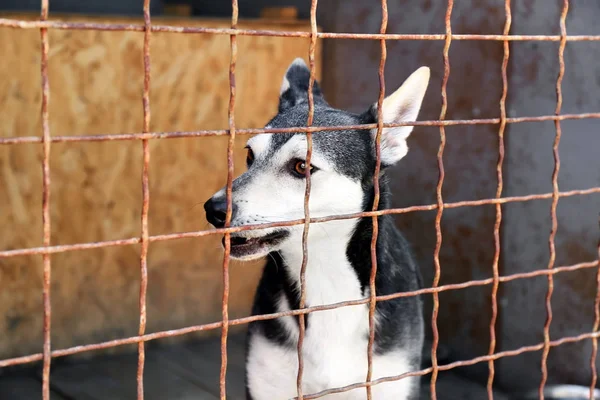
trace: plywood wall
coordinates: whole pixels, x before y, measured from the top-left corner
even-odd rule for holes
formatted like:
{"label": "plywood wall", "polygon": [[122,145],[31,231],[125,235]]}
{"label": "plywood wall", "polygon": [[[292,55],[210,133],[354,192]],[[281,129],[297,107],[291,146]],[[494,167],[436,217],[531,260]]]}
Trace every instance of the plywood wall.
{"label": "plywood wall", "polygon": [[[142,131],[143,33],[137,32],[49,31],[50,127],[52,135],[88,135],[138,132]],[[50,164],[52,184],[51,206],[52,244],[72,244],[135,237],[140,235],[142,142],[136,141],[52,144]],[[52,255],[52,344],[55,349],[137,334],[140,246],[124,246]],[[227,110],[229,99],[229,36],[219,35],[153,33],[151,44],[151,131],[182,131],[227,128]],[[207,229],[202,203],[226,181],[226,137],[151,140],[149,234],[153,235]],[[220,320],[222,283],[220,238],[208,237],[152,243],[149,252],[148,332]],[[240,36],[238,40],[236,123],[238,128],[262,127],[276,111],[280,81],[288,65],[297,56],[307,57],[308,39]],[[39,31],[1,28],[0,33],[0,137],[41,135]],[[0,249],[28,248],[42,245],[41,200],[41,144],[22,144],[0,147]],[[41,256],[0,258],[0,358],[41,351],[42,331]],[[261,265],[233,263],[231,269],[230,318],[248,315]],[[239,26],[254,29],[308,30],[308,23],[242,22]],[[217,27],[228,27],[229,21],[154,19],[153,23]],[[243,170],[245,137],[237,137],[235,159],[236,174]],[[137,23],[141,20],[78,18],[60,18],[108,22]]]}

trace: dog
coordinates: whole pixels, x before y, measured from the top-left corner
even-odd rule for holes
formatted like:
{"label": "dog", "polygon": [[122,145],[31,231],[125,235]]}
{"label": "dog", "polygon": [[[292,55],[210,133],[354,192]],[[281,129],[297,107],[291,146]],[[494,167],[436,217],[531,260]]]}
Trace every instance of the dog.
{"label": "dog", "polygon": [[[304,219],[305,169],[311,168],[310,218],[371,211],[374,203],[374,173],[376,165],[376,129],[313,132],[313,151],[310,165],[306,165],[307,139],[305,133],[258,134],[247,141],[247,171],[233,181],[231,227]],[[368,297],[371,266],[372,217],[365,217],[310,224],[307,242],[308,254],[305,276],[306,307],[318,306]],[[369,305],[363,304],[306,314],[306,329],[302,351],[304,363],[302,388],[304,395],[366,381],[367,372],[367,351],[369,332]],[[251,260],[267,256],[266,263],[254,300],[252,316],[299,309],[303,225],[296,225],[231,233],[231,257],[240,260]],[[246,363],[246,391],[248,400],[277,400],[297,397],[299,321],[297,315],[274,319],[254,321],[248,327]],[[372,380],[419,370],[423,343],[424,327],[421,299],[417,295],[376,303]],[[380,215],[378,219],[376,294],[383,295],[416,290],[422,288],[422,278],[407,242],[395,226],[392,215]],[[300,57],[289,66],[281,85],[278,112],[265,128],[305,127],[307,122],[310,70]],[[383,122],[389,124],[416,120],[429,80],[429,68],[421,67],[412,74],[397,91],[384,99],[382,109]],[[407,139],[413,126],[383,127],[380,141],[381,169],[379,211],[390,207],[390,193],[384,173],[408,153]],[[344,126],[377,123],[377,102],[360,115],[333,108],[325,100],[317,81],[313,83],[314,126]],[[409,377],[372,386],[372,398],[401,400],[418,398],[419,378]],[[224,187],[204,204],[207,220],[216,228],[224,228],[227,208],[226,192]],[[339,399],[366,399],[366,387],[324,397]]]}

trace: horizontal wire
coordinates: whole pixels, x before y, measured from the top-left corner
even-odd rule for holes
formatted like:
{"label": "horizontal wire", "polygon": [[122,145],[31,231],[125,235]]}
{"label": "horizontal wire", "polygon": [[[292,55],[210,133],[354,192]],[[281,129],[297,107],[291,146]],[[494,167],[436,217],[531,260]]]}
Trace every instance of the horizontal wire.
{"label": "horizontal wire", "polygon": [[[461,367],[469,366],[492,360],[497,360],[501,358],[518,356],[524,353],[539,351],[544,347],[544,343],[539,343],[535,345],[525,346],[517,349],[500,352],[490,355],[482,356],[467,360],[459,361],[437,367],[438,371],[446,371]],[[325,390],[315,394],[304,396],[305,400],[320,398],[328,395],[347,392],[348,391],[368,386],[373,386],[384,383],[396,381],[410,377],[423,376],[432,372],[434,368],[430,367],[419,371],[410,372],[395,376],[384,377],[369,383],[362,382],[338,388]],[[573,343],[596,338],[600,335],[597,331],[563,338],[549,342],[549,347],[556,347],[568,343]]]}
{"label": "horizontal wire", "polygon": [[[86,250],[109,247],[130,245],[141,243],[141,238],[133,238],[75,244],[63,245],[56,245],[45,247],[38,247],[0,251],[0,258],[42,254],[50,254],[81,250]],[[200,237],[245,231],[279,227],[286,227],[304,224],[304,219],[240,226],[225,228],[148,236],[149,242],[153,242]],[[310,218],[310,223],[320,223],[332,221],[384,215],[401,214],[422,211],[437,210],[437,203],[428,205],[414,206],[356,213],[335,215],[315,218]],[[447,209],[454,208],[501,204],[539,200],[551,199],[554,193],[543,193],[530,195],[462,201],[458,202],[444,203],[443,207]],[[568,191],[559,193],[559,197],[567,197],[600,193],[600,186],[586,189]]]}
{"label": "horizontal wire", "polygon": [[[184,335],[190,333],[218,329],[222,327],[222,321],[159,332],[98,343],[78,346],[52,351],[51,355],[53,358],[67,356],[85,352],[105,349],[113,347]],[[345,307],[361,305],[369,303],[371,299],[368,297],[359,299],[324,305],[308,307],[300,310],[292,310],[275,313],[258,315],[228,320],[230,326],[247,324],[251,322],[267,320],[283,317],[292,316],[330,310]],[[473,280],[457,284],[450,284],[408,292],[402,292],[376,296],[376,302],[387,301],[399,298],[463,289],[480,286],[485,286],[493,283],[493,278],[478,280]],[[570,272],[583,269],[594,268],[598,266],[598,261],[594,260],[567,266],[557,267],[551,270],[545,269],[524,273],[518,273],[499,277],[499,281],[503,283],[521,279],[526,279],[565,272]],[[0,368],[40,361],[43,357],[42,352],[30,355],[0,360]],[[443,366],[439,366],[439,370],[443,370]],[[595,332],[597,336],[600,332]]]}
{"label": "horizontal wire", "polygon": [[[146,29],[143,24],[121,24],[86,22],[45,21],[21,20],[6,18],[0,18],[0,27],[23,29],[37,29],[44,28],[62,30],[122,31],[131,31],[142,32]],[[311,31],[264,30],[219,28],[161,25],[152,25],[151,32],[198,34],[207,34],[253,36],[290,37],[310,38]],[[382,34],[318,32],[316,38],[323,39],[388,40],[420,40],[443,41],[447,38],[447,34]],[[509,35],[487,34],[451,34],[451,40],[510,41],[544,41],[557,42],[561,41],[561,35]],[[600,41],[600,35],[568,35],[566,41]]]}
{"label": "horizontal wire", "polygon": [[[162,139],[229,135],[229,129],[215,130],[182,131],[164,132],[86,135],[62,136],[51,136],[51,142],[89,142],[131,140]],[[328,131],[359,130],[377,129],[377,124],[363,124],[359,125],[321,126],[280,128],[258,128],[236,129],[236,135],[249,135],[265,133],[274,134],[297,133]],[[449,126],[472,125],[492,125],[501,123],[501,118],[492,118],[488,119],[446,120],[407,121],[398,123],[383,124],[383,128],[407,126]],[[600,119],[600,113],[581,113],[577,114],[570,114],[537,116],[506,118],[505,122],[511,124],[516,123],[592,119]],[[7,145],[37,143],[41,143],[43,138],[36,136],[23,136],[21,137],[10,137],[0,138],[0,145]]]}

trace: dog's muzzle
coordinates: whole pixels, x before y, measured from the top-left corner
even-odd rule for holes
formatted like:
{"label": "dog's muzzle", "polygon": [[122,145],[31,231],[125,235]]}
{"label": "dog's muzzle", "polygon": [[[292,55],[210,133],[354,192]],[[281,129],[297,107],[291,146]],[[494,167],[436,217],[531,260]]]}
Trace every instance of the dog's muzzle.
{"label": "dog's muzzle", "polygon": [[[211,224],[216,228],[222,228],[225,226],[227,207],[227,202],[226,197],[221,198],[217,198],[211,197],[204,205],[207,220]],[[237,211],[237,207],[234,202],[232,205],[232,209],[231,220],[234,219]]]}

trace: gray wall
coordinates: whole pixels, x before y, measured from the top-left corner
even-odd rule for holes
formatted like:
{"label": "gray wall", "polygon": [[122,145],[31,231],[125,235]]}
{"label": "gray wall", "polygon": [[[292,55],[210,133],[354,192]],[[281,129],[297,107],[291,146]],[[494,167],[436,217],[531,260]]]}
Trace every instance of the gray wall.
{"label": "gray wall", "polygon": [[[501,85],[500,66],[502,55],[502,43],[455,41],[450,48],[451,75],[448,85],[448,119],[498,117]],[[443,191],[444,201],[487,198],[495,195],[495,166],[497,155],[497,126],[490,125],[447,127],[447,144],[444,156],[446,175]],[[442,220],[443,242],[440,258],[442,268],[441,285],[490,277],[494,249],[493,238],[494,206],[445,210]],[[360,112],[377,99],[380,46],[378,41],[330,40],[325,46],[324,89],[333,105]],[[488,326],[491,315],[490,286],[440,293],[439,328],[441,345],[450,347],[456,358],[469,358],[487,353],[489,342]],[[438,127],[420,127],[415,129],[409,140],[410,152],[390,173],[396,207],[434,203],[438,172],[436,156],[441,139]],[[396,89],[410,73],[422,65],[428,65],[432,71],[430,86],[419,119],[439,119],[441,103],[440,89],[443,72],[442,41],[388,41],[386,72],[387,94]],[[422,2],[388,1],[389,19],[388,33],[444,33],[445,2]],[[398,217],[397,222],[413,246],[422,269],[426,285],[430,287],[433,277],[433,254],[435,243],[434,211],[404,214]],[[346,0],[338,3],[335,21],[323,29],[341,32],[378,32],[381,16],[379,7],[359,0]],[[498,17],[501,7],[480,7],[474,2],[456,2],[452,28],[458,33],[501,32],[503,21]],[[469,371],[481,376],[487,373],[487,366],[482,363]],[[431,313],[431,296],[425,296],[428,319]],[[408,6],[420,3],[416,8]]]}
{"label": "gray wall", "polygon": [[[451,73],[448,88],[448,119],[492,118],[500,115],[502,43],[489,41],[453,41],[450,50]],[[443,192],[445,202],[495,197],[498,125],[447,127],[447,144],[444,156],[446,176]],[[442,221],[443,241],[441,254],[442,284],[492,277],[494,206],[445,210]],[[379,42],[373,41],[331,40],[325,42],[324,89],[329,101],[336,106],[360,112],[377,99],[378,87]],[[556,100],[555,90],[558,44],[547,42],[513,42],[510,48],[508,116],[553,115]],[[553,122],[509,125],[506,133],[505,196],[551,192]],[[441,293],[439,318],[440,344],[449,348],[455,359],[466,359],[486,354],[489,346],[490,286]],[[544,268],[547,264],[550,206],[549,200],[503,205],[501,275]],[[541,342],[545,315],[546,278],[536,278],[500,285],[497,351]],[[438,177],[436,155],[439,144],[439,128],[417,127],[409,140],[410,154],[390,173],[397,207],[435,203],[435,187]],[[559,187],[565,190],[600,186],[600,125],[597,120],[563,122]],[[556,266],[592,260],[596,257],[600,195],[560,199]],[[420,119],[438,119],[441,105],[442,41],[388,41],[386,75],[387,93],[393,92],[410,73],[421,65],[432,67],[432,78]],[[596,291],[595,270],[560,274],[555,280],[553,338],[590,331],[593,320],[593,301]],[[568,43],[565,54],[564,113],[600,111],[598,96],[600,69],[597,62],[600,43]],[[446,2],[389,0],[389,33],[443,33]],[[320,22],[324,30],[339,32],[378,32],[381,15],[378,5],[358,0],[320,2]],[[456,1],[452,19],[453,33],[501,34],[504,23],[504,6],[502,1]],[[435,244],[434,211],[400,215],[397,220],[414,247],[422,268],[426,284],[430,286],[433,275],[433,251]],[[513,2],[513,33],[557,34],[561,1]],[[550,352],[549,368],[551,381],[589,384],[590,341],[577,345],[565,345]],[[511,391],[538,386],[541,351],[496,362],[497,381]],[[600,16],[600,8],[595,1],[579,1],[572,4],[567,24],[568,32],[575,34],[598,34],[596,21]],[[481,379],[487,379],[487,363],[462,370]],[[430,295],[427,299],[428,315],[432,307]]]}
{"label": "gray wall", "polygon": [[[512,44],[512,78],[510,84],[510,116],[552,115],[556,106],[555,84],[558,71],[558,43],[526,43]],[[510,125],[506,163],[507,181],[505,195],[552,192],[551,176],[554,165],[552,147],[556,130],[553,122]],[[504,273],[508,274],[545,268],[549,261],[548,235],[550,228],[550,200],[525,203],[514,203],[505,207],[503,246]],[[548,286],[546,277],[511,282],[502,288],[502,349],[509,349],[541,342],[546,315],[544,299]],[[556,266],[565,265],[597,259],[598,219],[600,208],[600,194],[588,196],[561,198],[558,204],[558,230],[556,238]],[[562,191],[600,186],[600,121],[596,120],[563,121],[560,149],[561,166],[558,183]],[[595,268],[556,275],[552,305],[554,314],[550,333],[552,339],[589,332],[593,323],[593,302],[596,292]],[[600,112],[600,66],[600,44],[592,42],[569,42],[565,51],[566,66],[563,84],[563,113]],[[590,379],[589,362],[592,342],[585,342],[557,347],[550,351],[549,362],[550,380],[589,384]],[[559,34],[559,1],[536,0],[527,3],[514,1],[513,34]],[[532,386],[539,382],[541,351],[499,361],[499,378],[507,385]],[[571,1],[566,31],[570,34],[598,34],[599,4],[594,1]]]}

